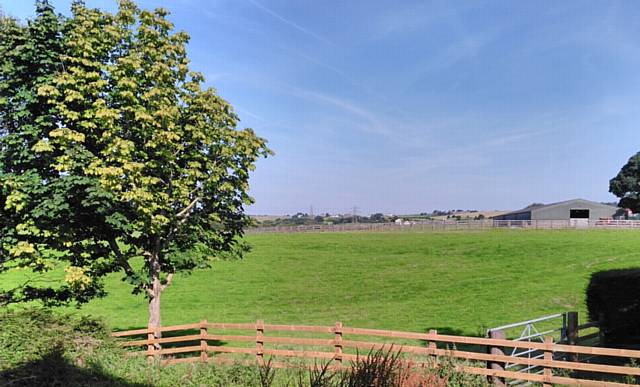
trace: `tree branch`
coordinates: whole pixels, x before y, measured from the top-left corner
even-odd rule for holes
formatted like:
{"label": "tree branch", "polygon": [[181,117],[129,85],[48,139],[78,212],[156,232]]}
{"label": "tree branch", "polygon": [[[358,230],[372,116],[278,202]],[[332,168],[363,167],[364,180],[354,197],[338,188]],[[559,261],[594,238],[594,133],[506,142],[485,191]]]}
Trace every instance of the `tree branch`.
{"label": "tree branch", "polygon": [[117,258],[120,265],[124,270],[126,274],[130,276],[134,276],[135,272],[121,252],[119,247],[115,239],[113,238],[112,238],[108,241],[111,248],[114,252],[115,253]]}
{"label": "tree branch", "polygon": [[200,200],[200,198],[196,197],[190,204],[182,210],[175,215],[179,218],[187,218],[192,209],[193,209]]}
{"label": "tree branch", "polygon": [[174,275],[174,273],[169,273],[167,276],[165,284],[161,286],[161,291],[164,291],[167,287],[171,285]]}

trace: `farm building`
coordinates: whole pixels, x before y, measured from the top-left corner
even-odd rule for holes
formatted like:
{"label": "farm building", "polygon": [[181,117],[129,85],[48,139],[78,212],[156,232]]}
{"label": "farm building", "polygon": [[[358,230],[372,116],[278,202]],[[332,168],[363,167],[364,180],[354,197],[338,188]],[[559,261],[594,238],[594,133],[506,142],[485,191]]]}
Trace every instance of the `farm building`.
{"label": "farm building", "polygon": [[618,217],[623,212],[620,208],[613,206],[599,203],[582,199],[574,199],[566,201],[548,204],[535,204],[519,210],[496,216],[492,219],[499,220],[556,220],[587,219],[594,220]]}

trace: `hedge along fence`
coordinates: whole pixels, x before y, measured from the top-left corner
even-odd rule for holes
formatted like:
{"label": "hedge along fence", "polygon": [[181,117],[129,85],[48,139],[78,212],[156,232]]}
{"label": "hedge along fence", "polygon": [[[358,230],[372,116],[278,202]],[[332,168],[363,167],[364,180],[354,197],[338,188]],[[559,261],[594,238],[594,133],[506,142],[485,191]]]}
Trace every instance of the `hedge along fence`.
{"label": "hedge along fence", "polygon": [[[434,330],[424,333],[355,328],[343,326],[339,321],[333,326],[306,326],[266,324],[260,320],[255,323],[210,323],[205,320],[199,323],[117,332],[112,336],[135,338],[121,343],[124,347],[146,347],[146,350],[133,351],[131,355],[146,355],[151,360],[159,360],[164,365],[198,362],[215,362],[226,363],[238,361],[229,355],[255,356],[255,360],[243,361],[247,364],[264,364],[265,357],[314,359],[334,362],[335,367],[348,367],[350,361],[355,361],[362,357],[359,353],[382,349],[400,351],[406,359],[416,365],[434,366],[441,357],[463,361],[457,366],[460,371],[491,377],[497,382],[504,378],[556,384],[590,386],[628,386],[629,384],[609,381],[624,376],[640,376],[640,368],[628,366],[577,361],[555,360],[554,356],[575,359],[578,354],[617,359],[619,364],[640,358],[640,351],[621,349],[579,346],[553,343],[549,336],[544,342],[534,342],[448,335],[443,335]],[[504,370],[504,363],[543,366],[545,373],[539,374]],[[502,353],[514,348],[543,352],[545,356],[540,359],[506,356]],[[595,375],[593,379],[553,375],[559,370]],[[287,367],[296,365],[289,362],[272,362],[271,367]],[[271,335],[272,332],[287,332],[292,336]],[[352,336],[364,337],[368,340],[353,340]],[[234,347],[228,343],[240,343]],[[168,337],[157,337],[164,334]]]}

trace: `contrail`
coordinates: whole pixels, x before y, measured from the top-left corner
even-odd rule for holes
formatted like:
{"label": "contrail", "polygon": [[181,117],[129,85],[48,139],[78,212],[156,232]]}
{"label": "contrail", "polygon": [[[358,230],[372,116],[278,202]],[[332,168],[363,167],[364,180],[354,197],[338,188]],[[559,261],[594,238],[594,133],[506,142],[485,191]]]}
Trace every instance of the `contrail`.
{"label": "contrail", "polygon": [[317,40],[330,45],[335,46],[334,43],[324,38],[292,21],[285,18],[279,14],[254,0],[248,0],[251,4],[270,15],[284,23],[309,36],[310,36]]}

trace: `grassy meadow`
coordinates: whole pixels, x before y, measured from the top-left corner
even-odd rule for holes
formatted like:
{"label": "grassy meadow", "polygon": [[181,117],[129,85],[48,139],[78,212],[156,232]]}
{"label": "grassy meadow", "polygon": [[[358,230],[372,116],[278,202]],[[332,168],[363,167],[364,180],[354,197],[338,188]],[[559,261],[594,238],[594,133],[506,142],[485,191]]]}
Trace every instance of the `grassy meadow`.
{"label": "grassy meadow", "polygon": [[[352,326],[418,331],[435,328],[443,332],[476,335],[489,327],[568,310],[578,310],[585,319],[584,294],[591,273],[602,270],[640,266],[640,233],[632,230],[493,230],[485,231],[275,234],[249,235],[245,238],[254,247],[244,260],[217,262],[209,269],[178,277],[162,296],[163,325],[200,321],[250,322],[260,319],[273,323],[318,324],[330,325],[338,320]],[[146,326],[147,312],[144,296],[132,296],[130,286],[120,281],[121,275],[113,275],[107,279],[108,296],[83,306],[78,312],[104,317],[115,330]],[[10,279],[5,273],[0,280]]]}

